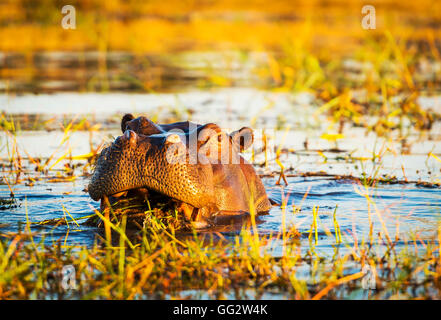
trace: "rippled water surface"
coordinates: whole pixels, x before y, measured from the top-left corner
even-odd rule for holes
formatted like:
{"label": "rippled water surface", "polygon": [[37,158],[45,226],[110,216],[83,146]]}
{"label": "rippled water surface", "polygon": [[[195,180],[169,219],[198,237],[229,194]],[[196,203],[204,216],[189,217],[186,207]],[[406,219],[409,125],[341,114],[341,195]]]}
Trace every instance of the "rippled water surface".
{"label": "rippled water surface", "polygon": [[[282,222],[285,218],[287,228],[295,224],[298,231],[302,233],[301,239],[304,243],[305,250],[309,248],[309,232],[311,228],[313,207],[318,205],[318,232],[319,240],[315,250],[324,254],[333,254],[335,245],[335,232],[333,214],[337,205],[336,217],[345,241],[352,246],[357,241],[368,240],[370,215],[373,222],[374,232],[386,232],[379,218],[383,220],[389,236],[395,238],[397,234],[408,240],[411,234],[417,234],[422,241],[436,235],[438,222],[441,216],[441,194],[438,190],[412,185],[380,185],[371,191],[377,208],[371,208],[369,212],[366,199],[354,190],[361,187],[349,180],[336,180],[320,177],[308,177],[306,178],[288,178],[289,186],[275,186],[275,178],[265,178],[264,182],[271,198],[280,202],[284,201],[287,205],[285,209],[274,207],[269,214],[262,217],[258,229],[261,234],[275,234],[282,231]],[[87,180],[81,179],[74,183],[50,183],[34,187],[21,186],[14,189],[18,203],[18,207],[1,211],[0,218],[2,225],[1,232],[16,232],[18,227],[23,229],[26,222],[26,210],[30,221],[40,221],[67,216],[63,207],[76,219],[92,214],[92,208],[99,208],[99,204],[91,199],[83,190]],[[33,227],[38,236],[45,236],[47,242],[61,241],[69,245],[91,245],[100,229],[92,227],[71,225],[69,234],[66,236],[68,226],[49,226]],[[272,249],[275,256],[282,255],[282,243],[276,243]],[[2,186],[0,197],[7,197],[10,191]],[[294,207],[302,207],[301,212],[294,212]],[[225,236],[232,236],[236,233],[226,233]]]}
{"label": "rippled water surface", "polygon": [[[142,113],[150,117],[164,121],[188,119],[202,123],[215,122],[226,128],[235,129],[245,125],[254,127],[256,136],[255,151],[261,143],[259,136],[263,129],[270,133],[275,147],[283,145],[284,151],[280,158],[286,169],[288,185],[276,185],[280,168],[274,161],[274,154],[269,155],[270,159],[265,167],[263,154],[247,152],[244,156],[255,163],[257,172],[264,176],[263,181],[271,198],[287,205],[283,208],[275,206],[268,215],[262,217],[257,231],[262,234],[275,234],[294,225],[301,234],[302,248],[309,249],[313,207],[318,207],[318,242],[314,250],[330,256],[336,251],[334,211],[345,243],[350,247],[368,239],[371,220],[374,234],[382,233],[382,237],[399,238],[398,245],[405,245],[410,239],[418,239],[420,244],[436,235],[441,214],[441,191],[439,187],[426,188],[418,182],[439,183],[441,164],[435,157],[427,156],[431,152],[436,155],[441,153],[439,124],[435,122],[433,130],[424,136],[410,131],[411,150],[405,154],[400,152],[402,146],[390,140],[377,139],[358,128],[347,129],[344,138],[337,144],[341,152],[326,152],[335,145],[319,137],[327,125],[326,119],[313,116],[316,109],[308,94],[291,95],[244,89],[218,91],[213,93],[201,92],[156,95],[90,94],[27,95],[14,97],[0,96],[2,109],[18,118],[24,115],[39,115],[41,121],[53,118],[60,120],[85,117],[101,126],[91,134],[87,131],[72,132],[68,144],[63,143],[63,131],[55,124],[47,130],[40,128],[18,132],[16,138],[18,149],[23,158],[34,157],[58,159],[69,149],[73,157],[90,152],[90,143],[97,145],[102,141],[107,142],[119,134],[119,119],[124,112]],[[99,204],[91,199],[84,189],[88,182],[88,177],[79,175],[74,181],[54,182],[49,179],[38,180],[31,184],[25,179],[11,187],[17,200],[15,207],[3,206],[0,212],[0,233],[8,233],[23,229],[27,219],[32,222],[64,217],[69,214],[76,219],[92,214]],[[58,226],[33,226],[37,238],[43,236],[48,243],[60,241],[69,245],[93,245],[99,229],[82,225]],[[354,177],[362,177],[364,172],[370,175],[378,167],[380,176],[392,176],[403,183],[388,184],[382,183],[366,190]],[[4,177],[13,182],[15,177],[7,167],[8,159],[15,145],[4,132],[1,136]],[[347,154],[361,159],[378,152],[382,147],[391,149],[382,159],[381,165],[371,161],[348,160]],[[277,256],[282,255],[282,240],[272,242],[272,253]],[[51,160],[53,175],[60,173],[64,162]],[[0,198],[7,199],[10,194],[9,186],[3,183],[0,187]],[[30,167],[25,169],[24,176],[37,177],[37,173]],[[326,172],[321,176],[302,176],[305,172]],[[283,114],[283,128],[277,125]],[[352,178],[338,178],[334,175],[346,175]],[[367,194],[372,201],[368,206]],[[307,138],[308,144],[307,150],[304,143]],[[226,232],[225,237],[234,235]],[[340,250],[346,250],[343,244]]]}

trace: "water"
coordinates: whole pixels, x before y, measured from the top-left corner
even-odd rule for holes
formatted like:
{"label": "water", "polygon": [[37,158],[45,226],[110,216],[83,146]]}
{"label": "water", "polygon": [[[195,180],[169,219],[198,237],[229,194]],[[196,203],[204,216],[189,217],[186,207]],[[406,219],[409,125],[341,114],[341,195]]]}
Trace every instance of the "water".
{"label": "water", "polygon": [[[288,178],[288,186],[275,186],[275,178],[264,178],[264,183],[271,198],[280,202],[286,201],[287,205],[285,210],[275,206],[268,215],[261,217],[262,223],[257,226],[260,234],[275,234],[282,231],[282,220],[285,219],[287,228],[293,225],[302,233],[300,240],[305,251],[310,248],[308,236],[313,221],[312,210],[314,206],[318,206],[318,242],[314,249],[322,255],[333,255],[336,242],[333,215],[334,210],[337,205],[336,216],[344,241],[352,247],[355,242],[360,243],[363,239],[368,241],[369,227],[369,216],[366,199],[354,191],[358,184],[348,180],[334,180],[329,178],[315,177],[299,178]],[[405,239],[409,240],[412,233],[418,234],[421,241],[431,240],[436,235],[441,216],[441,194],[439,190],[410,185],[380,185],[371,191],[378,210],[372,209],[371,214],[374,234],[385,231],[376,213],[381,215],[390,237],[394,239],[398,236],[403,239],[402,246]],[[89,215],[93,210],[99,208],[99,204],[91,199],[83,190],[88,181],[85,177],[73,183],[46,183],[36,186],[18,186],[14,188],[19,207],[0,211],[1,233],[16,232],[18,228],[24,229],[26,221],[26,210],[30,221],[34,222],[65,217],[70,220],[69,216],[63,209],[67,210],[72,217],[76,219]],[[67,245],[92,245],[101,229],[80,225],[70,224],[70,226],[35,226],[32,230],[37,231],[36,239],[43,237],[48,244],[58,241]],[[271,252],[276,256],[282,255],[282,242],[272,244]],[[9,196],[9,189],[3,185],[0,191],[0,197],[5,198]],[[299,207],[301,205],[302,211],[294,213],[293,206]],[[227,239],[235,234],[226,234]],[[305,192],[309,193],[304,200]]]}
{"label": "water", "polygon": [[[282,222],[285,218],[287,228],[295,225],[300,234],[301,249],[308,250],[313,208],[318,205],[318,242],[314,250],[322,255],[333,256],[336,246],[333,213],[337,205],[336,217],[345,243],[351,247],[368,239],[371,218],[374,233],[388,234],[391,239],[399,238],[398,246],[403,245],[415,234],[423,242],[436,236],[441,215],[441,195],[439,187],[431,188],[419,186],[417,181],[440,182],[441,163],[430,152],[439,157],[441,152],[439,122],[423,136],[411,129],[408,139],[410,150],[406,155],[401,153],[401,145],[392,139],[378,138],[360,128],[349,128],[344,132],[345,136],[338,144],[339,152],[325,151],[333,148],[334,144],[321,138],[329,124],[326,117],[313,114],[317,109],[311,96],[307,94],[274,93],[250,89],[230,89],[210,92],[196,91],[173,94],[80,94],[68,93],[49,95],[0,96],[0,107],[16,118],[40,115],[39,121],[54,118],[49,131],[39,129],[17,132],[16,141],[20,155],[46,159],[52,155],[50,177],[39,176],[24,159],[25,179],[20,183],[12,186],[18,206],[0,210],[0,233],[7,234],[24,228],[27,218],[32,222],[68,217],[68,213],[75,219],[92,214],[99,206],[84,190],[88,182],[88,176],[80,176],[73,181],[55,182],[51,178],[61,174],[65,161],[56,164],[55,160],[68,151],[75,157],[90,152],[89,141],[94,145],[110,141],[119,134],[119,119],[124,112],[142,113],[159,121],[181,120],[186,119],[203,123],[213,121],[230,130],[235,130],[245,125],[255,128],[255,151],[262,144],[260,138],[263,128],[275,147],[282,145],[285,150],[280,158],[286,169],[288,186],[277,185],[279,167],[274,160],[274,152],[270,153],[267,165],[263,165],[264,154],[246,152],[245,157],[253,161],[258,172],[267,176],[263,180],[270,197],[279,202],[286,201],[286,210],[275,206],[257,227],[260,234],[275,234],[282,231]],[[44,237],[47,243],[59,241],[68,245],[81,245],[92,246],[100,229],[72,224],[68,226],[35,226],[36,238]],[[353,179],[337,179],[331,176],[300,177],[302,173],[323,171],[330,175],[348,175],[357,177],[374,172],[380,166],[379,175],[395,176],[397,180],[410,182],[402,184],[379,184],[368,190],[376,206],[368,208],[367,199],[358,193],[367,191]],[[67,142],[63,142],[63,132],[59,126],[60,122],[75,118],[79,119],[83,117],[100,126],[96,131],[74,131]],[[7,166],[15,142],[2,131],[0,156],[3,164],[3,176],[12,184],[15,178]],[[389,149],[379,161],[359,160],[383,149]],[[270,250],[275,257],[283,254],[282,241],[275,241]],[[5,183],[0,188],[0,198],[9,198],[10,190]],[[29,185],[29,177],[42,178]],[[301,207],[301,211],[294,213],[293,207]],[[316,150],[324,150],[325,159]],[[308,150],[304,146],[304,140],[308,139]],[[283,115],[283,126],[279,123]],[[341,244],[341,250],[348,250]],[[225,234],[227,238],[235,235]]]}

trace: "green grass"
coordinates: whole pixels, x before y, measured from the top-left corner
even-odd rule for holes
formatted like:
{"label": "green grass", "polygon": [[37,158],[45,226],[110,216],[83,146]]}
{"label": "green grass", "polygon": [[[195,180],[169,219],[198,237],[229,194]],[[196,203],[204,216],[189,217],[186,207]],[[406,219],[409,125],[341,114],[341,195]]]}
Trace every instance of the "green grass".
{"label": "green grass", "polygon": [[[246,298],[246,292],[257,299],[269,291],[278,297],[311,299],[324,298],[345,298],[349,294],[357,294],[361,297],[368,292],[362,288],[362,266],[367,263],[376,267],[377,290],[370,291],[370,298],[441,298],[441,267],[439,255],[439,239],[425,240],[416,253],[418,236],[407,241],[407,245],[400,251],[393,249],[396,243],[392,241],[388,250],[381,255],[377,247],[383,241],[379,238],[373,239],[372,244],[364,242],[343,255],[339,253],[340,247],[349,245],[347,236],[335,241],[335,254],[332,259],[319,257],[316,253],[310,252],[301,255],[299,237],[288,228],[283,235],[261,235],[252,232],[252,224],[243,227],[242,231],[229,241],[214,234],[189,234],[183,236],[159,223],[151,223],[137,235],[136,239],[129,240],[125,232],[125,218],[118,225],[112,224],[112,233],[106,233],[108,238],[98,242],[93,247],[66,246],[60,241],[52,246],[34,242],[29,224],[24,231],[0,240],[0,299],[64,298],[105,299],[182,298],[191,295],[196,298],[201,294],[213,298]],[[63,290],[61,272],[65,265],[75,266],[76,290]],[[284,240],[284,255],[273,256],[269,244],[281,236]],[[297,275],[298,270],[309,273],[309,279]],[[319,240],[314,238],[311,245],[316,246]]]}

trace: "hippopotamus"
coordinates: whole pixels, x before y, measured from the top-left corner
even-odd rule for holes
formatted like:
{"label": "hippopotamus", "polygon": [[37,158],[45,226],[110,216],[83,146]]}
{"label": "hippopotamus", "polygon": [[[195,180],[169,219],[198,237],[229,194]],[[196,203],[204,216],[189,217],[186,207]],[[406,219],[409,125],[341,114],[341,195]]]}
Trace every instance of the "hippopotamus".
{"label": "hippopotamus", "polygon": [[124,196],[135,190],[138,194],[147,195],[152,192],[160,194],[173,200],[179,213],[196,228],[206,228],[222,222],[225,218],[248,215],[252,213],[259,214],[267,213],[272,206],[260,177],[256,173],[252,165],[245,160],[240,153],[250,147],[253,141],[253,132],[251,128],[244,127],[229,134],[213,123],[203,125],[187,121],[168,124],[157,124],[143,116],[136,118],[129,113],[122,117],[121,125],[122,135],[117,137],[111,145],[103,149],[98,157],[88,189],[90,196],[95,201]]}

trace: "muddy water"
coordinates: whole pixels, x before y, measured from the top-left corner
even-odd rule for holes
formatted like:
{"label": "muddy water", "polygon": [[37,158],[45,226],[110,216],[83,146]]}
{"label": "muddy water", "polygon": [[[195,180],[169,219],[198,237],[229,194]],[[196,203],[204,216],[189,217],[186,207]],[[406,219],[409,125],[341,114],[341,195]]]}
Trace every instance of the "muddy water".
{"label": "muddy water", "polygon": [[[66,160],[55,165],[55,160],[68,151],[74,156],[89,153],[91,142],[95,146],[120,134],[118,119],[123,112],[143,113],[152,118],[164,121],[188,119],[199,122],[215,122],[227,129],[234,130],[246,125],[255,128],[256,139],[253,152],[246,152],[244,156],[254,163],[257,171],[265,176],[263,180],[270,197],[277,201],[286,203],[285,210],[275,206],[257,227],[260,234],[275,234],[281,231],[284,224],[288,227],[295,226],[302,234],[300,241],[305,251],[310,249],[309,232],[311,228],[313,207],[318,206],[318,241],[314,248],[317,253],[333,256],[336,246],[333,212],[337,206],[336,217],[345,243],[350,246],[368,239],[371,220],[374,233],[400,239],[398,245],[403,245],[416,234],[422,242],[436,236],[441,215],[441,189],[437,187],[430,188],[421,186],[420,182],[439,183],[441,176],[441,163],[435,157],[441,157],[440,124],[435,122],[431,131],[422,134],[409,129],[406,152],[402,152],[402,145],[393,139],[379,138],[372,134],[366,135],[364,129],[346,127],[343,138],[337,142],[338,152],[334,152],[335,143],[321,138],[331,125],[324,115],[316,114],[317,107],[309,94],[292,95],[247,89],[234,89],[209,92],[198,91],[176,94],[73,94],[0,96],[1,109],[16,118],[39,115],[41,121],[54,118],[51,130],[17,131],[16,140],[19,152],[24,158],[25,176],[40,177],[27,163],[26,154],[44,159],[52,155],[50,175],[60,174]],[[30,187],[27,180],[11,186],[17,200],[17,206],[9,208],[5,205],[0,212],[0,233],[8,233],[23,229],[27,218],[32,222],[64,217],[68,212],[75,219],[89,215],[99,206],[83,190],[88,182],[88,177],[79,175],[74,181],[56,182],[46,179],[37,181]],[[72,225],[68,226],[33,226],[37,238],[44,237],[47,243],[59,241],[68,245],[93,245],[99,230],[92,227]],[[91,134],[86,131],[74,131],[67,142],[63,142],[63,134],[57,122],[74,118],[80,119],[84,117],[102,126]],[[264,129],[273,147],[281,147],[280,159],[288,176],[288,185],[276,185],[280,168],[275,161],[275,151],[269,149],[265,165],[265,154],[258,152]],[[408,184],[380,184],[366,190],[353,179],[337,179],[332,175],[369,176],[378,169],[378,175]],[[8,164],[14,140],[2,132],[0,156],[3,164]],[[280,256],[283,251],[282,241],[274,241],[271,248],[273,255]],[[16,176],[4,165],[2,175],[11,183]],[[3,183],[0,187],[0,198],[9,198],[10,189]],[[431,107],[439,107],[439,99],[427,98],[423,101]],[[376,205],[368,206],[366,198],[361,194],[367,192]],[[302,174],[320,171],[322,176],[302,177]],[[373,154],[383,154],[374,161],[368,159]],[[346,246],[340,245],[342,251],[347,250]],[[226,232],[225,237],[235,236]]]}

